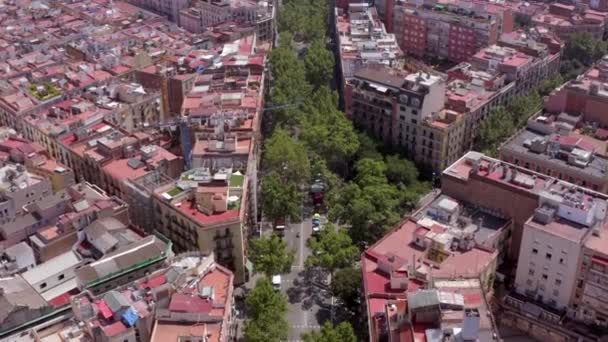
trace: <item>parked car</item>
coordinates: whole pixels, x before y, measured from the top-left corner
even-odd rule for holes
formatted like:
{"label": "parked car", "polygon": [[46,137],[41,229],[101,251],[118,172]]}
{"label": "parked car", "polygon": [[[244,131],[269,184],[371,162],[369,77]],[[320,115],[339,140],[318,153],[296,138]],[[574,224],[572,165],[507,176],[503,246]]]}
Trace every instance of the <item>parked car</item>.
{"label": "parked car", "polygon": [[285,220],[284,218],[280,218],[275,221],[274,228],[275,234],[279,235],[280,236],[284,236],[285,226],[286,228]]}
{"label": "parked car", "polygon": [[274,275],[272,278],[272,285],[275,290],[280,290],[281,288],[281,276],[279,275]]}

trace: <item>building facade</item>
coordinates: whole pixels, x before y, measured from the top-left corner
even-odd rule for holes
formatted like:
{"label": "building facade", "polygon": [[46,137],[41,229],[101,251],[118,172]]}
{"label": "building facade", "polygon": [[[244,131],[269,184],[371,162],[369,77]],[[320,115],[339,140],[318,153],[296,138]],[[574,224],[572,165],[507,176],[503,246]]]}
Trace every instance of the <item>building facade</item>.
{"label": "building facade", "polygon": [[439,2],[432,2],[396,1],[393,13],[393,29],[400,47],[406,52],[418,57],[430,56],[455,62],[468,61],[479,49],[496,43],[501,34],[511,32],[513,28],[513,15],[511,9],[497,3],[492,4],[473,1]]}

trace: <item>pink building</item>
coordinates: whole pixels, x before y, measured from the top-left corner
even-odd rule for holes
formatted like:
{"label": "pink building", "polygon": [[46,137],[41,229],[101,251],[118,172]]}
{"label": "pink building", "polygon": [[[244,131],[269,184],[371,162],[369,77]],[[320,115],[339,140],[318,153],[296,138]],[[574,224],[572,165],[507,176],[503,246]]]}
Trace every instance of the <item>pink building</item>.
{"label": "pink building", "polygon": [[500,34],[513,31],[513,17],[511,9],[501,4],[466,0],[446,2],[418,2],[402,0],[396,2],[394,11],[393,30],[400,46],[403,50],[416,56],[432,56],[456,62],[466,61],[481,48],[496,43]]}
{"label": "pink building", "polygon": [[[428,204],[406,219],[362,255],[361,264],[363,274],[364,298],[367,310],[370,341],[387,340],[393,342],[412,341],[430,334],[437,334],[436,328],[441,331],[440,336],[454,328],[461,328],[466,318],[463,307],[475,307],[486,314],[475,330],[480,341],[491,341],[494,330],[483,291],[492,287],[493,279],[497,265],[501,262],[509,240],[511,222],[482,213],[472,218],[467,203],[457,201],[445,195],[438,195]],[[465,297],[443,315],[432,313],[439,309],[440,301],[437,296],[449,298],[455,292],[463,293]],[[468,243],[460,236],[456,239],[454,234],[461,234],[464,229],[474,233],[469,237],[479,243]],[[456,285],[453,279],[459,279],[462,292],[446,289]],[[460,229],[460,222],[472,222],[470,227]]]}
{"label": "pink building", "polygon": [[567,41],[572,33],[580,33],[585,32],[590,34],[596,39],[602,39],[605,32],[605,25],[608,18],[608,13],[591,10],[577,10],[575,6],[558,3],[554,3],[550,5],[548,13],[541,13],[537,14],[532,17],[532,23],[536,25],[546,27],[559,36],[562,40]]}
{"label": "pink building", "polygon": [[582,76],[559,87],[552,92],[545,103],[545,108],[549,113],[558,114],[563,112],[574,115],[581,115],[584,122],[589,122],[594,123],[603,128],[608,127],[608,116],[605,114],[608,107],[608,56],[604,56],[596,65],[592,67]]}

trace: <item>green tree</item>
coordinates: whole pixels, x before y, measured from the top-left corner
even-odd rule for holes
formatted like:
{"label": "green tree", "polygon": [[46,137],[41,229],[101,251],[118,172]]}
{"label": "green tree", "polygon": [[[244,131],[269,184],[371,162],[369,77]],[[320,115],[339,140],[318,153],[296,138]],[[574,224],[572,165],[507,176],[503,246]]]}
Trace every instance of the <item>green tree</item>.
{"label": "green tree", "polygon": [[357,158],[360,159],[368,158],[371,159],[383,159],[382,154],[378,152],[379,143],[371,137],[365,132],[361,132],[358,134],[359,148],[356,154]]}
{"label": "green tree", "polygon": [[274,290],[268,278],[262,278],[256,282],[255,286],[247,296],[245,301],[249,319],[246,323],[244,334],[247,341],[260,342],[286,340],[288,336],[289,326],[286,319],[287,307],[287,299],[285,295],[279,292]]}
{"label": "green tree", "polygon": [[331,224],[327,224],[320,233],[318,239],[309,239],[309,246],[312,254],[307,258],[306,262],[307,266],[315,266],[324,268],[328,270],[332,273],[339,268],[350,266],[359,254],[357,247],[353,245],[352,241],[348,234],[343,230],[338,230]]}
{"label": "green tree", "polygon": [[327,85],[333,77],[334,59],[332,52],[326,48],[322,40],[316,40],[307,51],[304,63],[306,70],[306,77],[309,83],[316,88],[322,86]]}
{"label": "green tree", "polygon": [[329,166],[342,171],[348,164],[359,147],[356,133],[350,121],[337,108],[337,104],[338,98],[336,93],[332,91],[326,86],[322,86],[315,93],[309,102],[308,100],[302,110],[302,127],[300,137],[306,144],[308,148],[323,157],[327,162]]}
{"label": "green tree", "polygon": [[494,156],[497,154],[497,148],[500,142],[502,142],[515,128],[513,120],[504,107],[495,107],[490,112],[487,118],[481,122],[478,133],[476,145],[477,145],[477,149],[489,155]]}
{"label": "green tree", "polygon": [[578,32],[573,34],[572,34],[566,44],[564,51],[564,56],[566,60],[577,60],[588,66],[596,61],[606,54],[607,50],[606,42],[594,39],[592,35],[586,32]]}
{"label": "green tree", "polygon": [[303,101],[310,93],[312,88],[306,80],[306,76],[304,64],[298,57],[291,41],[291,35],[286,33],[281,33],[281,42],[286,41],[285,45],[273,49],[270,54],[270,63],[271,77],[273,86],[270,90],[269,101],[273,106],[289,105],[287,107],[274,109],[273,113],[276,123],[292,126],[297,123],[299,113],[297,104]]}
{"label": "green tree", "polygon": [[367,186],[362,188],[354,182],[350,182],[344,186],[336,197],[330,209],[329,216],[331,220],[339,220],[350,225],[348,231],[349,235],[354,242],[359,245],[368,245],[376,241],[385,234],[388,229],[393,226],[399,221],[401,214],[399,207],[400,202],[398,188],[387,183]]}
{"label": "green tree", "polygon": [[557,74],[552,77],[548,79],[543,80],[540,85],[538,91],[541,96],[546,96],[550,94],[553,90],[564,83],[564,79],[561,74]]}
{"label": "green tree", "polygon": [[303,199],[302,194],[295,183],[282,179],[277,172],[273,171],[262,179],[261,185],[262,205],[263,212],[268,218],[274,222],[275,220],[285,218],[296,222],[301,216],[301,204]]}
{"label": "green tree", "polygon": [[293,182],[298,183],[309,181],[310,177],[310,164],[306,147],[299,141],[290,136],[286,130],[278,128],[266,142],[265,147],[265,165],[271,170],[281,175],[283,179]]}
{"label": "green tree", "polygon": [[432,186],[430,182],[416,182],[412,184],[407,186],[400,184],[398,191],[400,199],[400,202],[404,212],[412,210],[417,206],[418,202],[422,196],[432,190]]}
{"label": "green tree", "polygon": [[387,169],[386,165],[383,160],[375,160],[373,159],[365,158],[360,160],[356,163],[355,167],[357,174],[355,181],[359,186],[364,187],[371,185],[380,185],[388,183],[385,173]]}
{"label": "green tree", "polygon": [[293,263],[295,255],[293,250],[288,250],[286,242],[278,236],[274,235],[268,237],[262,237],[250,240],[250,246],[249,257],[254,266],[255,272],[259,272],[262,273],[268,277],[289,272],[290,268]]}
{"label": "green tree", "polygon": [[307,333],[303,333],[301,337],[304,342],[356,342],[357,340],[353,329],[349,322],[343,322],[334,327],[330,322],[326,322],[320,331],[315,331]]}
{"label": "green tree", "polygon": [[418,170],[412,161],[403,159],[396,155],[391,155],[386,157],[386,175],[390,182],[398,184],[408,185],[413,184],[418,180],[419,174]]}
{"label": "green tree", "polygon": [[361,268],[349,266],[351,267],[342,268],[338,269],[334,274],[331,285],[332,294],[338,298],[339,298],[342,303],[353,312],[357,312],[359,308],[359,302],[362,280]]}
{"label": "green tree", "polygon": [[515,126],[520,126],[525,123],[530,116],[535,113],[541,108],[542,104],[542,100],[540,96],[536,90],[532,90],[525,96],[518,96],[514,98],[507,108],[507,111],[513,121]]}

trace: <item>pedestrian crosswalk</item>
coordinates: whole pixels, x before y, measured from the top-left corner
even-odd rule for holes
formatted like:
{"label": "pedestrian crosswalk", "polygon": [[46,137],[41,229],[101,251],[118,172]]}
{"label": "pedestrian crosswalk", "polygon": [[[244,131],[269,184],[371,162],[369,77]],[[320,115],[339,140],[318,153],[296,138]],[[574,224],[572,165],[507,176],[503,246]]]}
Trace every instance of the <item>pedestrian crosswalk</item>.
{"label": "pedestrian crosswalk", "polygon": [[320,325],[292,325],[292,328],[295,329],[305,330],[320,329]]}

